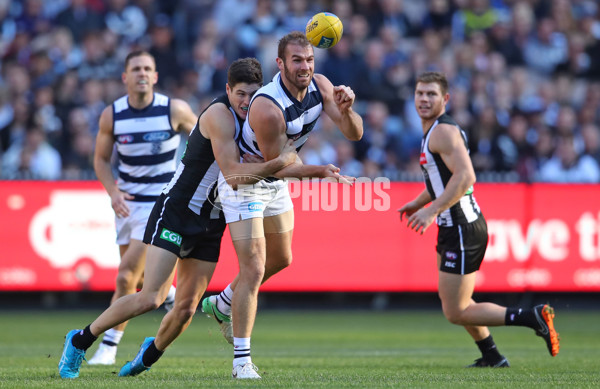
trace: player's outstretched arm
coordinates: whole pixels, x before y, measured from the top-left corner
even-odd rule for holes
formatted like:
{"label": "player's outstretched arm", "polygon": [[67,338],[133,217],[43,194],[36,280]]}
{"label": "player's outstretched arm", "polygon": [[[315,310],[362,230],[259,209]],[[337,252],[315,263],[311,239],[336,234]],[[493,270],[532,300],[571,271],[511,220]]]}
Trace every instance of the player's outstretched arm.
{"label": "player's outstretched arm", "polygon": [[335,86],[324,76],[320,74],[315,74],[314,79],[323,97],[323,106],[326,113],[339,128],[346,138],[353,141],[357,141],[361,139],[363,135],[363,120],[352,108],[355,98],[354,92],[350,87],[343,85]]}

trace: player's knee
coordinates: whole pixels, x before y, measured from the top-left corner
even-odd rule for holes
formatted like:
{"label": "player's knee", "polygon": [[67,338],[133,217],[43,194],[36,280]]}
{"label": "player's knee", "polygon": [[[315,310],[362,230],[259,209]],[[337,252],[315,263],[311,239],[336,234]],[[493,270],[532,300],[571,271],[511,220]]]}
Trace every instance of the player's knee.
{"label": "player's knee", "polygon": [[263,264],[257,261],[257,262],[243,266],[240,270],[240,277],[244,279],[251,284],[260,285],[265,273],[265,269]]}
{"label": "player's knee", "polygon": [[137,286],[138,280],[136,280],[132,271],[126,270],[120,270],[116,278],[116,285],[118,289],[124,290],[128,290],[133,289]]}
{"label": "player's knee", "polygon": [[453,324],[460,325],[462,324],[462,311],[456,309],[444,307],[443,310],[444,315],[449,322]]}
{"label": "player's knee", "polygon": [[179,306],[174,308],[174,313],[177,321],[182,324],[188,323],[192,318],[194,315],[196,311],[195,307],[189,306]]}
{"label": "player's knee", "polygon": [[291,265],[292,261],[292,254],[291,252],[289,253],[285,253],[287,254],[281,256],[271,267],[272,273],[276,273],[282,270]]}

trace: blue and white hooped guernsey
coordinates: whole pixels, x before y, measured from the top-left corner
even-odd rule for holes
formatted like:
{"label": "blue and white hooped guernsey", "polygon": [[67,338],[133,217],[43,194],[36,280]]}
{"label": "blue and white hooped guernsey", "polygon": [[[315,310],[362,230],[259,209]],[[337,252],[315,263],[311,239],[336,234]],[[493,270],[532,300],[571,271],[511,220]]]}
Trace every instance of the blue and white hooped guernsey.
{"label": "blue and white hooped guernsey", "polygon": [[176,154],[180,141],[180,135],[172,128],[170,118],[170,99],[166,96],[155,92],[152,103],[143,109],[135,109],[129,105],[127,95],[116,100],[113,104],[113,130],[118,156],[118,166],[119,176],[117,182],[119,189],[134,196],[134,201],[144,201],[151,202],[155,201],[165,185],[171,180],[176,168]]}
{"label": "blue and white hooped guernsey", "polygon": [[[259,96],[263,96],[273,101],[282,111],[286,125],[286,134],[288,138],[293,140],[297,151],[299,151],[308,138],[309,134],[314,127],[323,109],[323,98],[313,78],[310,84],[306,95],[301,102],[292,96],[283,83],[281,79],[281,74],[277,73],[271,82],[258,90],[253,97],[250,104]],[[242,135],[239,142],[240,151],[242,155],[248,153],[263,157],[259,149],[254,131],[250,126],[249,121],[246,119],[242,131]]]}

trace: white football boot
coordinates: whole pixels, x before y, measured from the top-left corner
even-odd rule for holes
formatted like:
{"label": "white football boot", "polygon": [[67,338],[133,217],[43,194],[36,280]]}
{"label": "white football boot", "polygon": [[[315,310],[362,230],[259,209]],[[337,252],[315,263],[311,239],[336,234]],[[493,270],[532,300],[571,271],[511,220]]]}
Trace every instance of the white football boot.
{"label": "white football boot", "polygon": [[88,362],[89,365],[114,365],[116,361],[117,346],[110,346],[100,342],[98,349],[93,356]]}
{"label": "white football boot", "polygon": [[252,362],[248,362],[248,363],[237,365],[233,368],[232,377],[236,379],[261,379],[261,376],[257,373],[258,369]]}

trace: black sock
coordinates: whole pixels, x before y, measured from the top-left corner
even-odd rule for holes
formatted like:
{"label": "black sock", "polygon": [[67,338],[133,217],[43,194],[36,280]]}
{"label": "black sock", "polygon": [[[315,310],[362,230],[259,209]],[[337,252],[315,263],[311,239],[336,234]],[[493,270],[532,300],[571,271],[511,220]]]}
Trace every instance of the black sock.
{"label": "black sock", "polygon": [[533,309],[511,308],[507,308],[505,319],[505,323],[507,326],[512,325],[529,327],[535,329],[539,326],[534,313]]}
{"label": "black sock", "polygon": [[86,350],[94,343],[97,337],[92,334],[90,330],[90,324],[82,330],[77,334],[73,335],[72,342],[73,346],[77,348],[77,349]]}
{"label": "black sock", "polygon": [[156,348],[154,341],[149,345],[149,346],[144,353],[142,357],[142,362],[145,367],[149,367],[154,363],[163,355],[164,351],[161,351]]}
{"label": "black sock", "polygon": [[475,341],[482,354],[484,360],[493,364],[499,362],[503,357],[498,351],[494,341],[490,334],[488,337],[479,341]]}

